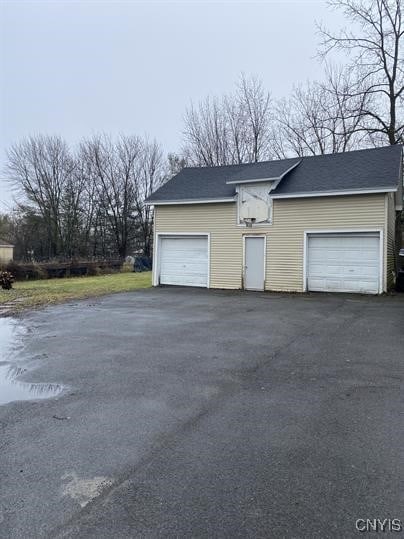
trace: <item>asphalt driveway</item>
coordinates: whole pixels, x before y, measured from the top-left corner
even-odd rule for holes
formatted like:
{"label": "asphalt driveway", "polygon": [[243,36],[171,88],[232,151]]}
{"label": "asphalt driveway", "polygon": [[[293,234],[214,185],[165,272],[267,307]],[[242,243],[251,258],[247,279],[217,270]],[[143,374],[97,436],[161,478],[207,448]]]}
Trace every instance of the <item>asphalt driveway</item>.
{"label": "asphalt driveway", "polygon": [[25,315],[22,322],[27,329],[12,359],[27,369],[21,379],[31,382],[53,382],[65,386],[61,396],[41,401],[14,402],[0,407],[0,537],[6,539],[73,538],[77,539],[182,538],[240,538],[273,537],[320,538],[361,536],[355,529],[356,519],[404,518],[404,399],[401,385],[404,374],[404,297],[366,297],[322,295],[287,295],[160,288],[53,307]]}

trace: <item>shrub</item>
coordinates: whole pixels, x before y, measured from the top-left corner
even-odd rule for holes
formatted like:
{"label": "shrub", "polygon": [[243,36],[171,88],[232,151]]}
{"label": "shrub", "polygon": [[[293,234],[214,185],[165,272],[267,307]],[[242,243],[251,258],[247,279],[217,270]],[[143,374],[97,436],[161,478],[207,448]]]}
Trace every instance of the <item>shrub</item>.
{"label": "shrub", "polygon": [[121,271],[122,273],[133,272],[134,270],[134,268],[133,263],[132,263],[129,261],[125,261],[122,265]]}
{"label": "shrub", "polygon": [[7,265],[5,269],[13,275],[15,280],[40,279],[46,279],[48,275],[46,271],[40,264],[34,263],[18,263],[14,261],[10,261]]}
{"label": "shrub", "polygon": [[46,270],[46,269],[39,264],[34,262],[31,266],[30,269],[30,276],[25,278],[31,278],[36,280],[39,279],[46,279],[48,278],[48,274]]}
{"label": "shrub", "polygon": [[90,276],[97,276],[101,275],[101,268],[98,266],[94,264],[89,264],[87,270],[87,275]]}
{"label": "shrub", "polygon": [[14,261],[10,261],[4,268],[4,270],[9,272],[13,274],[15,280],[20,280],[25,278],[25,272],[22,267],[21,265]]}
{"label": "shrub", "polygon": [[[120,272],[123,263],[117,259],[115,260],[100,260],[102,261],[75,260],[63,262],[56,261],[40,262],[17,262],[13,261],[0,268],[10,272],[14,277],[18,281],[24,280],[72,277],[76,277],[89,275],[94,276]],[[130,271],[134,270],[131,267]]]}
{"label": "shrub", "polygon": [[2,289],[8,290],[12,289],[12,283],[14,282],[14,278],[12,274],[10,272],[6,271],[0,271],[0,285]]}

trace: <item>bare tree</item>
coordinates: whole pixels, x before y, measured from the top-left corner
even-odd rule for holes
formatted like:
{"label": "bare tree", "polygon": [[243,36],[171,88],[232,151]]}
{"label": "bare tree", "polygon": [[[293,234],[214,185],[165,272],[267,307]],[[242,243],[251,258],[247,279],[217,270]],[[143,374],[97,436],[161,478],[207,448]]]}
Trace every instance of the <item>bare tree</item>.
{"label": "bare tree", "polygon": [[106,243],[105,231],[111,236],[114,244],[114,249],[122,260],[126,255],[136,236],[145,254],[149,255],[151,250],[152,234],[152,210],[144,204],[145,199],[159,186],[163,179],[162,166],[163,162],[161,149],[155,141],[151,142],[147,139],[142,139],[136,136],[121,136],[115,141],[107,135],[97,135],[88,140],[82,142],[80,149],[80,160],[86,164],[87,176],[95,187],[92,194],[100,208],[93,210],[93,232],[97,234],[102,243]]}
{"label": "bare tree", "polygon": [[184,154],[187,160],[194,165],[199,166],[213,166],[229,164],[232,161],[230,155],[230,138],[228,134],[229,130],[226,116],[223,110],[222,102],[217,98],[213,98],[207,97],[204,101],[200,102],[196,108],[193,104],[186,112],[185,117],[185,132],[184,132],[186,144],[184,150]]}
{"label": "bare tree", "polygon": [[72,179],[75,167],[75,162],[66,143],[60,137],[39,135],[27,138],[12,146],[7,154],[8,160],[6,168],[9,177],[19,192],[23,194],[37,210],[42,217],[47,229],[49,257],[55,256],[59,253],[64,251],[63,220],[63,199],[66,193],[66,186]]}
{"label": "bare tree", "polygon": [[185,145],[183,151],[184,156],[190,164],[198,166],[211,166],[255,162],[270,157],[269,135],[270,131],[270,95],[264,89],[260,80],[253,77],[249,79],[243,75],[234,94],[226,95],[220,97],[208,97],[196,106],[192,105],[185,113],[185,128],[184,133]]}
{"label": "bare tree", "polygon": [[9,214],[4,213],[0,213],[0,241],[5,240],[10,241],[11,237],[11,218]]}
{"label": "bare tree", "polygon": [[79,204],[78,209],[81,232],[80,241],[80,255],[87,257],[94,257],[99,256],[106,257],[107,254],[105,241],[106,237],[106,224],[105,220],[101,218],[103,211],[99,199],[96,178],[92,163],[87,159],[85,154],[80,146],[76,156],[76,169],[75,174],[81,188],[78,200]]}
{"label": "bare tree", "polygon": [[349,67],[355,75],[357,83],[352,85],[344,94],[346,98],[364,96],[367,104],[359,113],[361,120],[357,128],[370,136],[376,144],[385,139],[390,144],[403,143],[404,127],[404,54],[403,45],[404,31],[402,17],[402,0],[332,0],[328,3],[334,8],[342,10],[350,24],[350,29],[334,34],[322,26],[319,27],[322,37],[320,53],[323,57],[328,56],[334,49],[348,54],[351,59]]}
{"label": "bare tree", "polygon": [[[35,258],[109,257],[118,256],[123,259],[130,252],[141,248],[145,254],[150,255],[152,243],[153,210],[144,204],[145,199],[168,178],[164,173],[162,152],[157,142],[135,136],[120,136],[116,140],[106,135],[96,135],[82,142],[76,152],[72,152],[61,138],[40,135],[26,139],[12,147],[8,153],[7,173],[10,179],[17,187],[21,200],[13,218],[13,229],[20,245],[16,250],[21,257],[28,257],[27,253],[35,250]],[[34,222],[35,234],[28,231]],[[35,233],[41,236],[36,239]]]}
{"label": "bare tree", "polygon": [[67,178],[63,191],[61,199],[61,235],[63,239],[63,257],[70,258],[81,255],[87,256],[85,242],[83,245],[83,234],[85,230],[86,218],[83,205],[84,203],[83,197],[86,187],[86,176],[82,174],[81,164],[75,157],[75,164],[74,171]]}
{"label": "bare tree", "polygon": [[18,207],[8,214],[9,232],[8,238],[14,245],[14,259],[19,260],[30,261],[34,258],[40,260],[49,258],[49,244],[48,229],[43,218],[36,208],[31,205],[27,205],[19,204]]}
{"label": "bare tree", "polygon": [[238,97],[239,107],[243,120],[242,125],[245,125],[246,150],[248,162],[257,162],[264,157],[268,157],[270,153],[270,94],[264,88],[261,80],[255,77],[249,79],[243,74],[240,80],[238,92]]}
{"label": "bare tree", "polygon": [[365,94],[359,94],[354,97],[348,97],[347,93],[351,87],[351,80],[349,72],[329,68],[324,82],[309,82],[304,86],[295,87],[290,97],[279,102],[276,108],[276,119],[273,126],[274,132],[272,136],[274,153],[279,159],[295,155],[300,156],[342,152],[354,149],[364,144],[363,137],[357,131],[361,116],[361,112],[366,104],[366,98]]}
{"label": "bare tree", "polygon": [[189,166],[185,157],[175,153],[170,153],[167,155],[167,159],[164,176],[164,181],[166,181],[172,177],[180,172],[184,167]]}
{"label": "bare tree", "polygon": [[103,214],[108,223],[117,253],[123,259],[127,254],[130,236],[133,230],[133,223],[130,216],[135,204],[135,189],[133,179],[133,168],[139,157],[141,146],[139,138],[134,136],[130,137],[122,136],[115,142],[108,135],[97,135],[81,143],[80,159],[85,160],[97,193],[97,199],[103,210]]}
{"label": "bare tree", "polygon": [[138,166],[135,171],[134,179],[135,183],[135,210],[134,217],[137,225],[138,237],[140,238],[144,254],[149,257],[151,256],[153,233],[153,211],[151,207],[145,204],[145,200],[165,181],[162,150],[156,141],[149,141],[147,138],[142,141],[142,152]]}

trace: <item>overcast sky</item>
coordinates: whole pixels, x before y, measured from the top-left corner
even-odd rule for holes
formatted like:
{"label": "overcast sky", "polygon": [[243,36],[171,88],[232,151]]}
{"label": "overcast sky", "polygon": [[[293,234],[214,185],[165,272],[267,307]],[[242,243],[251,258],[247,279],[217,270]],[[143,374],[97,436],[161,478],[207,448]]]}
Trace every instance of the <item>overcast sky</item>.
{"label": "overcast sky", "polygon": [[[184,108],[192,101],[196,102],[206,96],[231,91],[241,72],[258,75],[275,97],[287,96],[295,82],[322,77],[322,67],[315,57],[318,39],[314,21],[322,21],[333,28],[342,26],[341,15],[329,11],[323,0],[269,1],[176,1],[69,1],[0,0],[1,93],[0,166],[4,168],[6,148],[26,135],[38,133],[59,134],[72,143],[95,132],[148,134],[160,141],[166,151],[175,151],[180,147]],[[0,172],[0,211],[11,205],[11,190]]]}

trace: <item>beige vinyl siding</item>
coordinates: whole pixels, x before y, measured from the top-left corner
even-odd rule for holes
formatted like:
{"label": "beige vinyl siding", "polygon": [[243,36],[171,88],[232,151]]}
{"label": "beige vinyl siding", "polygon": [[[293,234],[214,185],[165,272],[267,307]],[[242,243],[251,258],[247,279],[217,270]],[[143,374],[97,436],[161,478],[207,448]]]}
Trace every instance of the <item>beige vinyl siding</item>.
{"label": "beige vinyl siding", "polygon": [[241,288],[242,258],[241,231],[236,226],[236,203],[223,203],[221,204],[206,204],[159,206],[155,207],[155,231],[159,233],[190,233],[194,232],[203,233],[210,233],[210,288]]}
{"label": "beige vinyl siding", "polygon": [[393,288],[395,284],[395,279],[396,269],[395,265],[396,249],[396,232],[395,228],[396,224],[395,222],[396,218],[395,201],[394,194],[389,192],[386,196],[386,247],[385,245],[386,253],[386,284],[387,290]]}
{"label": "beige vinyl siding", "polygon": [[3,264],[7,263],[13,259],[13,247],[11,246],[0,246],[0,263],[4,263]]}
{"label": "beige vinyl siding", "polygon": [[266,280],[265,289],[277,291],[303,291],[303,268],[304,230],[331,230],[373,228],[385,228],[385,194],[369,195],[304,198],[274,200],[273,209],[273,224],[263,227],[258,226],[251,229],[237,226],[237,205],[233,203],[157,206],[155,210],[155,233],[162,233],[210,233],[210,287],[215,288],[242,288],[243,254],[242,234],[265,234],[267,241]]}
{"label": "beige vinyl siding", "polygon": [[337,231],[347,229],[384,228],[384,195],[373,195],[318,197],[317,198],[276,200],[274,206],[274,214],[273,229],[269,235],[268,243],[267,287],[272,290],[293,291],[303,291],[304,230],[333,230]]}

